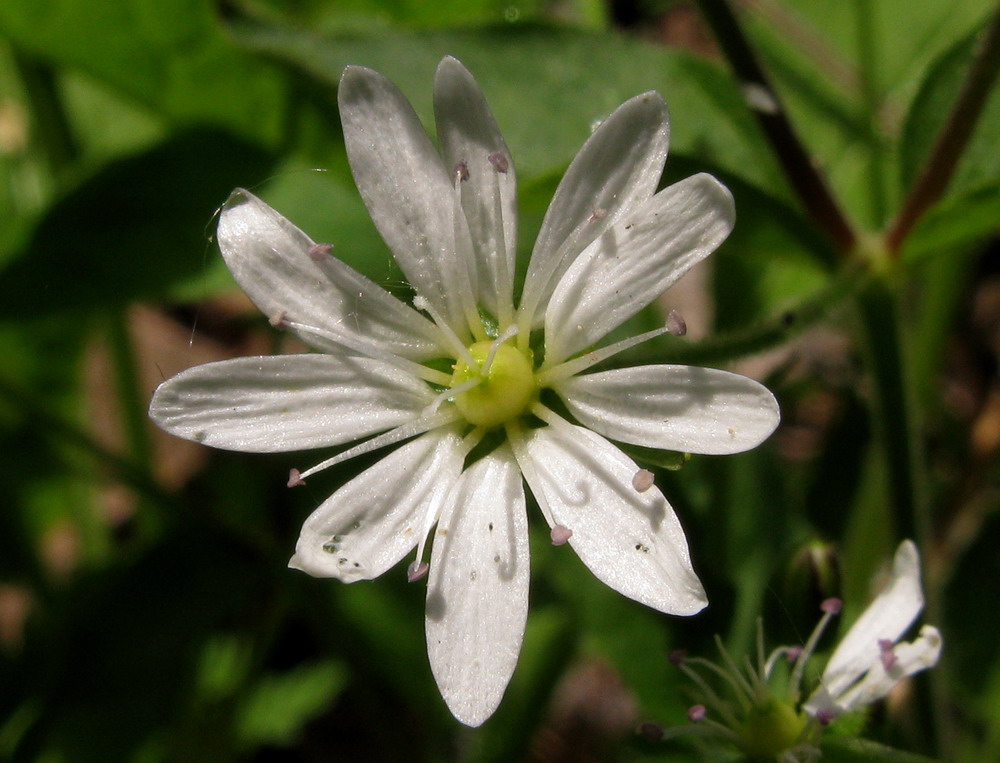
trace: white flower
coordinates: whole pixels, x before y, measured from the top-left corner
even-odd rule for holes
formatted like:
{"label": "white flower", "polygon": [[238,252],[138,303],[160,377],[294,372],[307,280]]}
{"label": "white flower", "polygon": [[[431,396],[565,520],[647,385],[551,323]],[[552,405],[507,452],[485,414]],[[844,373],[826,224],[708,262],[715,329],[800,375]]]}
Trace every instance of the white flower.
{"label": "white flower", "polygon": [[[424,542],[433,534],[425,628],[432,670],[449,708],[464,724],[479,725],[496,709],[515,666],[526,622],[529,576],[524,478],[559,544],[567,541],[596,576],[620,593],[665,613],[691,615],[707,603],[691,564],[683,531],[669,504],[656,486],[632,487],[639,466],[609,440],[661,449],[710,454],[734,453],[754,447],[776,428],[779,412],[772,394],[753,380],[718,370],[656,365],[581,374],[593,365],[666,329],[592,350],[600,339],[646,306],[726,238],[735,220],[731,195],[715,178],[700,174],[655,193],[667,152],[669,126],[665,104],[654,91],[630,99],[604,121],[582,148],[557,190],[532,253],[519,301],[514,302],[516,199],[514,164],[478,85],[457,60],[446,57],[438,67],[434,92],[440,156],[404,97],[386,78],[366,68],[348,67],[340,82],[339,101],[347,152],[357,185],[376,225],[417,296],[412,308],[342,263],[263,202],[243,190],[234,193],[220,215],[219,247],[237,282],[276,326],[287,328],[324,354],[243,358],[194,367],[159,386],[150,414],[168,432],[215,447],[262,453],[361,443],[290,479],[290,484],[352,456],[409,439],[336,492],[306,520],[290,565],[311,574],[350,582],[377,577],[417,548],[411,580],[425,573]],[[562,404],[579,425],[552,409]]]}
{"label": "white flower", "polygon": [[824,670],[819,687],[804,704],[805,711],[826,723],[838,715],[871,703],[887,695],[897,683],[906,677],[935,665],[938,661],[942,645],[941,635],[935,627],[926,625],[921,628],[917,639],[912,642],[897,643],[922,610],[924,602],[920,579],[920,566],[917,548],[911,540],[901,542],[895,556],[890,582],[853,625],[834,652]]}

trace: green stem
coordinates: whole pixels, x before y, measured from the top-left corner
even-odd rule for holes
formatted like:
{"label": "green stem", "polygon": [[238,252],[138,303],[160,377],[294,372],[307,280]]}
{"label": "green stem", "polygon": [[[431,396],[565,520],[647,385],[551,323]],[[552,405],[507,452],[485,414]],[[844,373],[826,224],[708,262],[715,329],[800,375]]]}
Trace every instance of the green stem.
{"label": "green stem", "polygon": [[866,123],[866,138],[868,153],[868,166],[870,198],[870,219],[874,226],[881,227],[884,223],[886,211],[884,160],[885,154],[878,126],[879,100],[877,82],[877,52],[878,48],[871,6],[869,0],[854,0],[853,4],[857,34],[858,56],[860,67],[862,97]]}
{"label": "green stem", "polygon": [[675,342],[658,349],[627,355],[628,364],[659,363],[681,363],[695,365],[709,365],[723,363],[769,350],[784,344],[806,329],[827,318],[848,299],[866,287],[872,277],[863,263],[852,263],[844,268],[820,291],[780,314],[741,331],[732,331],[695,343]]}
{"label": "green stem", "polygon": [[726,0],[698,0],[701,10],[717,39],[743,89],[764,90],[773,100],[776,108],[754,109],[753,112],[787,179],[808,215],[845,257],[854,249],[857,237],[850,223],[795,132],[787,115]]}
{"label": "green stem", "polygon": [[901,245],[922,215],[942,197],[968,144],[1000,69],[1000,10],[999,8],[988,29],[944,127],[938,136],[927,163],[908,194],[899,213],[888,231],[886,241],[889,253],[898,256]]}
{"label": "green stem", "polygon": [[886,461],[888,501],[898,537],[910,537],[923,544],[930,539],[930,517],[922,465],[922,448],[920,438],[920,418],[910,377],[911,358],[905,350],[897,291],[885,276],[873,280],[859,298],[859,307],[874,387],[875,434]]}

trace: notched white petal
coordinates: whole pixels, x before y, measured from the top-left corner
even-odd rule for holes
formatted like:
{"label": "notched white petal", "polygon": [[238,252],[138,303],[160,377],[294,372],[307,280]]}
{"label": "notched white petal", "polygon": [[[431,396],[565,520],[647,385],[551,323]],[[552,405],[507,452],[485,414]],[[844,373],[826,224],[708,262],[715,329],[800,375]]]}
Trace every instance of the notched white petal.
{"label": "notched white petal", "polygon": [[[309,237],[271,207],[246,190],[236,190],[221,211],[218,228],[218,244],[227,265],[242,289],[268,318],[283,323],[292,320],[326,331],[345,332],[386,350],[413,360],[424,360],[441,355],[437,329],[420,314],[327,252],[321,254]],[[302,337],[310,345],[329,350],[331,345],[319,342],[313,333]]]}
{"label": "notched white petal", "polygon": [[434,101],[438,137],[446,166],[464,165],[467,175],[462,191],[461,203],[468,225],[477,262],[475,287],[477,303],[485,304],[496,315],[498,287],[505,290],[505,300],[510,302],[515,264],[517,228],[516,178],[512,158],[485,98],[471,74],[453,57],[445,57],[438,67],[435,80]]}
{"label": "notched white petal", "polygon": [[836,697],[836,704],[844,711],[849,711],[876,701],[888,695],[896,684],[908,677],[936,665],[939,659],[942,646],[942,639],[939,631],[934,626],[923,626],[917,639],[913,641],[896,644],[893,648],[894,659],[887,670],[881,661],[871,666],[869,670],[858,682]]}
{"label": "notched white petal", "polygon": [[699,174],[665,188],[640,207],[623,216],[616,225],[608,229],[580,255],[558,283],[545,315],[546,366],[551,366],[588,347],[657,298],[695,264],[713,252],[728,236],[735,222],[733,199],[727,188],[709,175]]}
{"label": "notched white petal", "polygon": [[443,697],[457,719],[470,726],[478,726],[492,714],[500,702],[515,667],[522,642],[528,608],[529,556],[525,499],[519,470],[508,447],[504,446],[473,464],[462,476],[452,493],[435,532],[428,588],[426,616],[426,634],[431,668]]}
{"label": "notched white petal", "polygon": [[572,377],[558,383],[554,387],[575,417],[588,427],[615,440],[658,449],[704,454],[732,454],[756,447],[774,431],[780,418],[777,402],[771,392],[754,380],[725,371],[687,366],[656,365],[627,368]]}
{"label": "notched white petal", "polygon": [[355,440],[417,418],[433,396],[426,384],[383,362],[344,355],[304,354],[238,358],[192,367],[158,386],[150,404],[150,416],[161,428],[177,436],[217,448],[247,452],[280,452],[330,446]]}
{"label": "notched white petal", "polygon": [[632,481],[639,467],[616,447],[594,432],[568,424],[558,428],[550,426],[534,430],[526,437],[527,456],[532,462],[523,471],[537,501],[546,503],[552,523],[573,529],[568,541],[588,568],[602,581],[622,594],[663,612],[679,615],[693,615],[706,606],[705,593],[692,567],[684,533],[673,510],[659,489],[653,486],[641,494],[634,489]]}
{"label": "notched white petal", "polygon": [[558,280],[579,254],[608,227],[616,223],[626,211],[642,204],[653,194],[663,169],[669,142],[669,119],[666,106],[659,94],[651,91],[629,99],[602,122],[577,154],[560,183],[546,214],[534,247],[525,282],[524,302],[530,305],[534,316],[541,316]]}
{"label": "notched white petal", "polygon": [[894,558],[891,579],[885,589],[878,595],[850,629],[838,646],[824,670],[823,683],[835,698],[873,664],[879,661],[880,654],[879,641],[884,640],[896,642],[911,625],[923,607],[924,601],[920,578],[919,553],[914,543],[907,539],[899,547]]}
{"label": "notched white petal", "polygon": [[[411,285],[449,319],[455,330],[465,323],[460,301],[462,281],[458,272],[468,264],[457,260],[456,223],[450,201],[452,197],[451,165],[446,168],[411,106],[395,85],[382,75],[366,67],[348,66],[343,73],[338,91],[338,101],[350,167],[359,191],[375,224]],[[459,226],[468,235],[462,220]]]}
{"label": "notched white petal", "polygon": [[405,444],[341,487],[305,520],[290,566],[317,577],[332,577],[347,583],[375,578],[397,563],[419,542],[422,528],[426,527],[428,515],[436,515],[445,497],[461,473],[463,455],[459,437],[450,431],[435,430]]}

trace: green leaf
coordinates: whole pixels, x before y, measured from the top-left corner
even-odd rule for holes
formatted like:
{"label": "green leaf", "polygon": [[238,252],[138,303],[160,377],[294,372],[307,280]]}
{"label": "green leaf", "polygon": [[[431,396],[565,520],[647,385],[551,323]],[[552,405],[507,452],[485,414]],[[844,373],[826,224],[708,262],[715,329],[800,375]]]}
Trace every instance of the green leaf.
{"label": "green leaf", "polygon": [[231,20],[233,37],[248,49],[278,60],[327,87],[335,87],[345,66],[353,63],[373,67],[394,81],[410,98],[425,125],[432,125],[432,87],[434,70],[443,55],[454,55],[464,62],[480,83],[510,146],[521,178],[528,180],[564,169],[587,137],[593,124],[611,113],[623,100],[650,89],[660,90],[671,109],[673,147],[721,167],[764,187],[784,187],[735,86],[720,69],[681,51],[655,47],[636,41],[566,29],[526,26],[416,35],[388,34],[375,37],[322,36],[242,17]]}
{"label": "green leaf", "polygon": [[[914,99],[903,129],[900,146],[900,179],[902,187],[907,188],[916,180],[952,108],[960,86],[966,76],[983,29],[978,29],[940,55],[934,62]],[[948,196],[964,196],[1000,183],[1000,88],[994,87],[987,100],[983,111],[947,191]],[[916,239],[916,231],[909,238]]]}
{"label": "green leaf", "polygon": [[327,709],[346,684],[347,671],[338,661],[326,660],[318,663],[302,665],[284,673],[267,675],[255,686],[238,712],[237,733],[240,742],[249,748],[264,744],[286,746],[296,741],[306,723]]}
{"label": "green leaf", "polygon": [[264,174],[272,159],[260,149],[220,132],[199,130],[183,133],[148,151],[111,163],[55,204],[38,224],[24,254],[0,272],[0,319],[18,319],[82,309],[102,309],[134,299],[162,295],[167,288],[190,282],[219,260],[210,241],[213,213],[242,179]]}
{"label": "green leaf", "polygon": [[896,146],[900,133],[900,117],[908,111],[928,67],[946,49],[978,28],[995,7],[993,0],[912,3],[908,0],[881,0],[876,3],[848,2],[832,4],[823,0],[799,0],[794,3],[755,5],[756,11],[744,14],[748,29],[766,62],[799,133],[852,215],[870,225],[881,225],[886,215],[899,200]]}
{"label": "green leaf", "polygon": [[77,69],[105,83],[156,111],[182,122],[208,122],[233,129],[245,135],[274,140],[280,131],[283,84],[275,72],[239,53],[223,34],[212,3],[207,0],[173,0],[167,4],[154,0],[103,0],[97,3],[74,0],[49,0],[43,4],[27,0],[9,0],[0,5],[0,34],[25,50],[56,65]]}
{"label": "green leaf", "polygon": [[902,258],[910,263],[938,255],[954,255],[975,244],[997,233],[1000,228],[1000,180],[962,194],[952,195],[930,209],[919,221],[904,243],[902,250]]}

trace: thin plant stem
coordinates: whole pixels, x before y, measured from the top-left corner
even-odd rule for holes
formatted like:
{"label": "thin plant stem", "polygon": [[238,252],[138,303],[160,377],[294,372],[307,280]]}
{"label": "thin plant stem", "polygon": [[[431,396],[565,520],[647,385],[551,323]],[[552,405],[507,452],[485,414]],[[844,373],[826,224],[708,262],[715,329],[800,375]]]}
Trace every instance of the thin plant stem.
{"label": "thin plant stem", "polygon": [[886,246],[891,256],[898,256],[901,245],[922,215],[942,197],[953,176],[985,105],[988,95],[1000,72],[1000,7],[988,28],[949,116],[931,151],[930,158],[908,194],[899,213],[886,234]]}
{"label": "thin plant stem", "polygon": [[884,166],[885,153],[878,125],[879,100],[877,84],[878,78],[876,69],[878,44],[871,6],[868,0],[854,0],[853,5],[857,38],[861,91],[866,121],[867,164],[869,179],[869,213],[871,222],[879,228],[885,223],[886,209],[886,188]]}
{"label": "thin plant stem", "polygon": [[766,93],[772,108],[754,108],[753,112],[788,181],[809,217],[828,238],[842,255],[847,256],[855,247],[857,236],[852,226],[797,135],[780,101],[726,0],[699,0],[699,5],[733,71],[745,92]]}

